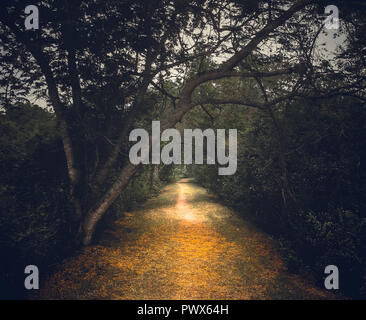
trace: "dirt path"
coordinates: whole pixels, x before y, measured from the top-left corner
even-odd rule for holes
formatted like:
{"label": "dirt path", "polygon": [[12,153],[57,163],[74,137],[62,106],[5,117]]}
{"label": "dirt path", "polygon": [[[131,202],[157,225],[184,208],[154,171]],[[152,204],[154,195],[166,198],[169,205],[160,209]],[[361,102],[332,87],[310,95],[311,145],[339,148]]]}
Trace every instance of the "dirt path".
{"label": "dirt path", "polygon": [[143,209],[129,213],[116,222],[112,230],[106,231],[98,245],[84,249],[79,255],[64,262],[47,281],[41,290],[41,298],[96,299],[326,299],[332,296],[304,281],[298,276],[288,274],[275,246],[276,242],[240,218],[229,209],[219,204],[202,188],[185,179],[164,188],[160,196],[147,202]]}

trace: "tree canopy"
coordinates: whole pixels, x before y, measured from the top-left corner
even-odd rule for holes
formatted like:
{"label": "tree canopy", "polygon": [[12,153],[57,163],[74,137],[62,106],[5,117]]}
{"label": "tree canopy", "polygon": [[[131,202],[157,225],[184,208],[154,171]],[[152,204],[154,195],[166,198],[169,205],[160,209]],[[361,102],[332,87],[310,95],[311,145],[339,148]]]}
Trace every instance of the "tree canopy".
{"label": "tree canopy", "polygon": [[[264,1],[180,0],[149,1],[137,0],[45,0],[36,2],[40,12],[39,30],[24,30],[25,8],[31,2],[24,0],[4,0],[0,9],[1,90],[0,97],[2,112],[11,114],[16,105],[37,101],[49,108],[57,123],[57,133],[62,141],[68,178],[68,191],[73,213],[78,224],[78,241],[86,245],[91,243],[97,224],[105,213],[125,190],[140,166],[128,162],[129,134],[134,127],[150,128],[152,120],[162,120],[162,130],[188,123],[206,127],[236,123],[239,128],[248,119],[254,123],[251,129],[243,128],[248,150],[242,150],[244,159],[255,143],[263,144],[260,155],[250,157],[254,162],[269,158],[269,162],[259,164],[279,171],[279,181],[272,180],[280,197],[280,205],[287,207],[297,206],[303,192],[298,189],[301,182],[294,178],[290,154],[300,148],[295,142],[296,128],[307,122],[300,117],[312,117],[305,105],[320,105],[325,101],[335,101],[336,105],[365,104],[365,6],[358,1],[334,1],[340,12],[341,30],[327,30],[324,23],[326,1],[298,0]],[[323,141],[314,128],[297,141],[303,143],[307,140]],[[328,121],[338,121],[337,110],[327,116]],[[270,136],[265,142],[259,138],[266,132]],[[338,42],[342,44],[337,51],[330,47]],[[241,171],[250,180],[251,172]],[[277,148],[274,155],[266,148],[273,148]]]}

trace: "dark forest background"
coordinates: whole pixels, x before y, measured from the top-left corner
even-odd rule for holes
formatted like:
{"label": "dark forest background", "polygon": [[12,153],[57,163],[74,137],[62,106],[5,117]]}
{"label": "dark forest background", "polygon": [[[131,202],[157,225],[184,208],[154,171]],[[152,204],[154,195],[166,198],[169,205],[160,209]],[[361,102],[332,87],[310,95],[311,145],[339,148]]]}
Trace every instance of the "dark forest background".
{"label": "dark forest background", "polygon": [[[361,1],[332,1],[341,9],[342,33],[333,33],[334,38],[345,36],[345,45],[335,54],[316,55],[316,39],[323,31],[325,1],[94,1],[39,1],[41,29],[27,33],[23,32],[24,8],[29,1],[6,1],[1,5],[0,24],[1,77],[0,134],[0,298],[23,298],[24,265],[34,264],[46,272],[81,247],[98,240],[98,233],[125,211],[138,207],[147,199],[157,194],[163,185],[183,177],[190,177],[219,196],[220,200],[279,240],[288,269],[293,273],[306,268],[322,287],[325,265],[334,264],[341,270],[341,292],[350,298],[366,298],[366,133],[365,83],[366,9]],[[128,159],[128,134],[132,128],[144,128],[150,131],[152,120],[161,120],[165,127],[238,129],[238,170],[233,176],[218,176],[216,165],[169,166],[161,165],[130,166]]]}

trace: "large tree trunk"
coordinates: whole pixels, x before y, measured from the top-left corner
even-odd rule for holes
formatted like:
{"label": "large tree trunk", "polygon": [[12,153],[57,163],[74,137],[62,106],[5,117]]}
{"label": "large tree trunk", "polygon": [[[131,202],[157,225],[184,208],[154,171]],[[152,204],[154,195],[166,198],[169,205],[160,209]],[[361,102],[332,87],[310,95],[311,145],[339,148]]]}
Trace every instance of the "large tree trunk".
{"label": "large tree trunk", "polygon": [[[128,164],[122,171],[116,180],[99,202],[93,209],[88,212],[83,223],[83,237],[82,241],[83,245],[89,245],[95,232],[96,226],[102,216],[126,187],[129,182],[137,171],[140,165],[136,165]],[[190,101],[191,97],[192,91],[188,91],[182,96],[177,110],[166,124],[162,126],[161,131],[173,127],[177,122],[181,120],[186,113],[196,105]],[[152,137],[149,138],[149,148],[151,151],[152,141]]]}
{"label": "large tree trunk", "polygon": [[85,217],[83,223],[83,236],[82,241],[83,245],[88,245],[90,244],[96,228],[96,226],[102,216],[119,195],[121,191],[125,188],[138,169],[140,165],[128,165],[122,172],[115,183],[112,186],[107,193],[98,204],[95,208],[90,211]]}

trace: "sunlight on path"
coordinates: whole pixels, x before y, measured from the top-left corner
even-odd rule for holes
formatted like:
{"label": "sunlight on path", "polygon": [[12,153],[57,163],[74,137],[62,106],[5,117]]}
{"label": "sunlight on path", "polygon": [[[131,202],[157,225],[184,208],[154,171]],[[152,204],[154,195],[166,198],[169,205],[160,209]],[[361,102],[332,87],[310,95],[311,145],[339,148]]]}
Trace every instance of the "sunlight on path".
{"label": "sunlight on path", "polygon": [[307,299],[325,299],[334,297],[304,281],[298,276],[288,274],[275,246],[275,241],[244,221],[229,209],[215,202],[212,196],[186,178],[164,188],[159,197],[149,200],[142,210],[127,213],[115,223],[114,228],[105,232],[98,245],[86,248],[77,256],[65,261],[47,281],[41,290],[41,298],[67,299]]}

